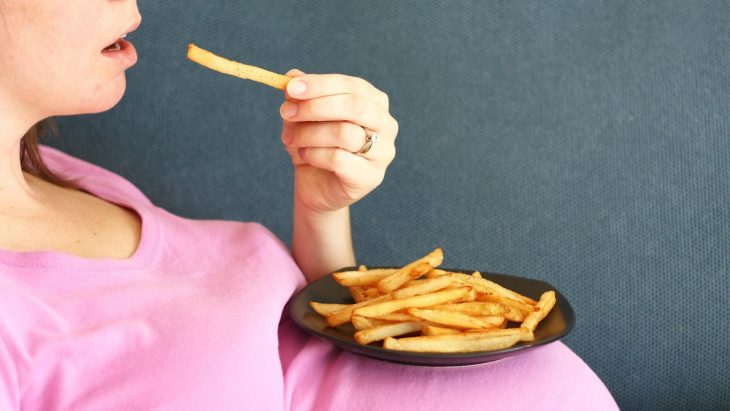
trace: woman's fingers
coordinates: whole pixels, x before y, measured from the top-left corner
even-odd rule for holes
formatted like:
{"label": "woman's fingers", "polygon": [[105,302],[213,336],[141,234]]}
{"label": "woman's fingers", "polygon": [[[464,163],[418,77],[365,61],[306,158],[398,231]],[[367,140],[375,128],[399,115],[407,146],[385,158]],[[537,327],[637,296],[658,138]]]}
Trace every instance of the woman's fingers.
{"label": "woman's fingers", "polygon": [[392,160],[395,154],[394,141],[398,132],[398,124],[388,111],[388,96],[363,79],[339,74],[306,74],[293,68],[287,74],[295,78],[288,83],[286,93],[288,99],[281,105],[280,114],[284,120],[283,141],[287,146],[302,147],[334,147],[343,149],[354,153],[363,148],[366,142],[366,129],[378,135],[378,140],[366,155],[370,159],[380,158]]}
{"label": "woman's fingers", "polygon": [[362,146],[365,139],[365,131],[362,127],[349,122],[339,121],[337,122],[286,123],[285,124],[282,131],[282,139],[287,148],[291,147],[300,148],[304,147],[333,148],[340,148],[352,152],[358,151]]}
{"label": "woman's fingers", "polygon": [[388,111],[388,97],[365,80],[354,77],[335,74],[323,75],[309,75],[297,70],[291,70],[286,74],[294,78],[287,84],[285,103],[279,108],[283,119],[282,140],[295,165],[296,195],[312,204],[320,204],[315,208],[323,210],[335,210],[351,204],[370,192],[382,182],[388,165],[396,155],[394,141],[398,132],[398,124]]}
{"label": "woman's fingers", "polygon": [[305,74],[298,70],[290,70],[289,75],[296,76],[296,79],[288,82],[286,90],[287,98],[301,100],[307,100],[320,97],[344,94],[353,94],[361,96],[372,101],[386,111],[389,109],[389,99],[388,95],[375,87],[367,81],[361,78],[338,74]]}
{"label": "woman's fingers", "polygon": [[355,184],[362,186],[375,187],[383,180],[384,174],[384,168],[380,167],[373,167],[368,160],[360,156],[339,148],[318,148],[302,148],[298,149],[298,154],[302,161],[314,167],[332,172],[347,186]]}
{"label": "woman's fingers", "polygon": [[[335,122],[285,123],[282,132],[282,140],[288,150],[292,149],[312,147],[321,148],[340,148],[355,154],[365,145],[366,139],[365,130],[360,126],[349,122],[337,121]],[[381,159],[392,160],[395,152],[392,142],[379,139],[364,156],[370,160]]]}
{"label": "woman's fingers", "polygon": [[300,101],[286,100],[280,108],[280,115],[286,120],[292,122],[337,121],[347,121],[362,126],[380,133],[394,134],[395,121],[389,113],[370,100],[361,96],[353,94],[341,94]]}

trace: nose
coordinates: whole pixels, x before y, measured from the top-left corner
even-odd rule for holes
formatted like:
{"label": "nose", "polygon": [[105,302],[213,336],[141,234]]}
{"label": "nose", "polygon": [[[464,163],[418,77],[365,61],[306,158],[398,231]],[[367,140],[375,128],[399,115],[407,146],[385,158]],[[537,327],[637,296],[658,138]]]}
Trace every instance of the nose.
{"label": "nose", "polygon": [[139,10],[139,8],[136,0],[133,0],[132,2],[134,6],[134,10],[133,14],[138,27],[142,20],[142,16]]}
{"label": "nose", "polygon": [[142,17],[139,9],[137,0],[111,0],[115,2],[124,3],[124,6],[127,12],[135,23],[134,27],[137,27],[141,23]]}

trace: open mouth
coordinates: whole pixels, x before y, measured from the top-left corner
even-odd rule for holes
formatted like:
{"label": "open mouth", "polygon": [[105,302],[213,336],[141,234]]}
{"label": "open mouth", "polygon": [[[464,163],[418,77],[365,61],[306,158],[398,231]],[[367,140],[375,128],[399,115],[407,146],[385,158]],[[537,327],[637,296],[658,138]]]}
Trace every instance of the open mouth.
{"label": "open mouth", "polygon": [[136,51],[132,43],[123,38],[126,36],[121,36],[120,38],[105,47],[101,52],[102,55],[115,61],[126,68],[128,68],[135,64],[137,60],[137,56]]}
{"label": "open mouth", "polygon": [[103,50],[105,51],[118,51],[122,49],[122,44],[121,46],[120,40],[124,39],[126,37],[126,33],[125,35],[122,35],[119,40],[115,41],[114,43],[108,46]]}
{"label": "open mouth", "polygon": [[121,46],[118,41],[104,49],[106,51],[116,51],[121,50]]}

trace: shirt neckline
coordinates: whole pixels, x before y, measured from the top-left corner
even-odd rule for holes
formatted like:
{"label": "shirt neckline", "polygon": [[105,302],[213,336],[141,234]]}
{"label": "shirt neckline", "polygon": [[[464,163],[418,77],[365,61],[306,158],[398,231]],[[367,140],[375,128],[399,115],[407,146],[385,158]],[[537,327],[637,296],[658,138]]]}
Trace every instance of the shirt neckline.
{"label": "shirt neckline", "polygon": [[141,221],[141,231],[140,238],[137,248],[131,256],[125,259],[107,258],[89,258],[58,250],[46,250],[18,251],[0,248],[0,264],[31,268],[53,267],[58,268],[71,268],[92,271],[132,270],[145,268],[151,263],[157,251],[159,243],[159,225],[153,213],[153,206],[137,202],[127,198],[113,189],[106,190],[102,189],[97,190],[81,176],[76,181],[79,188],[92,195],[137,213]]}

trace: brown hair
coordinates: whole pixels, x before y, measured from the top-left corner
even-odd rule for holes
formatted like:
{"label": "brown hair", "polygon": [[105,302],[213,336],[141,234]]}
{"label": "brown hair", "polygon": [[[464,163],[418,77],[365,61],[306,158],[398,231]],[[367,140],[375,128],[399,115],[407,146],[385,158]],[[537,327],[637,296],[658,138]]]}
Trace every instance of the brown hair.
{"label": "brown hair", "polygon": [[58,134],[58,129],[55,123],[51,119],[47,119],[39,122],[29,129],[21,139],[20,158],[22,170],[51,183],[66,188],[78,188],[77,184],[72,181],[60,177],[48,168],[43,161],[39,149],[39,140],[45,133]]}

